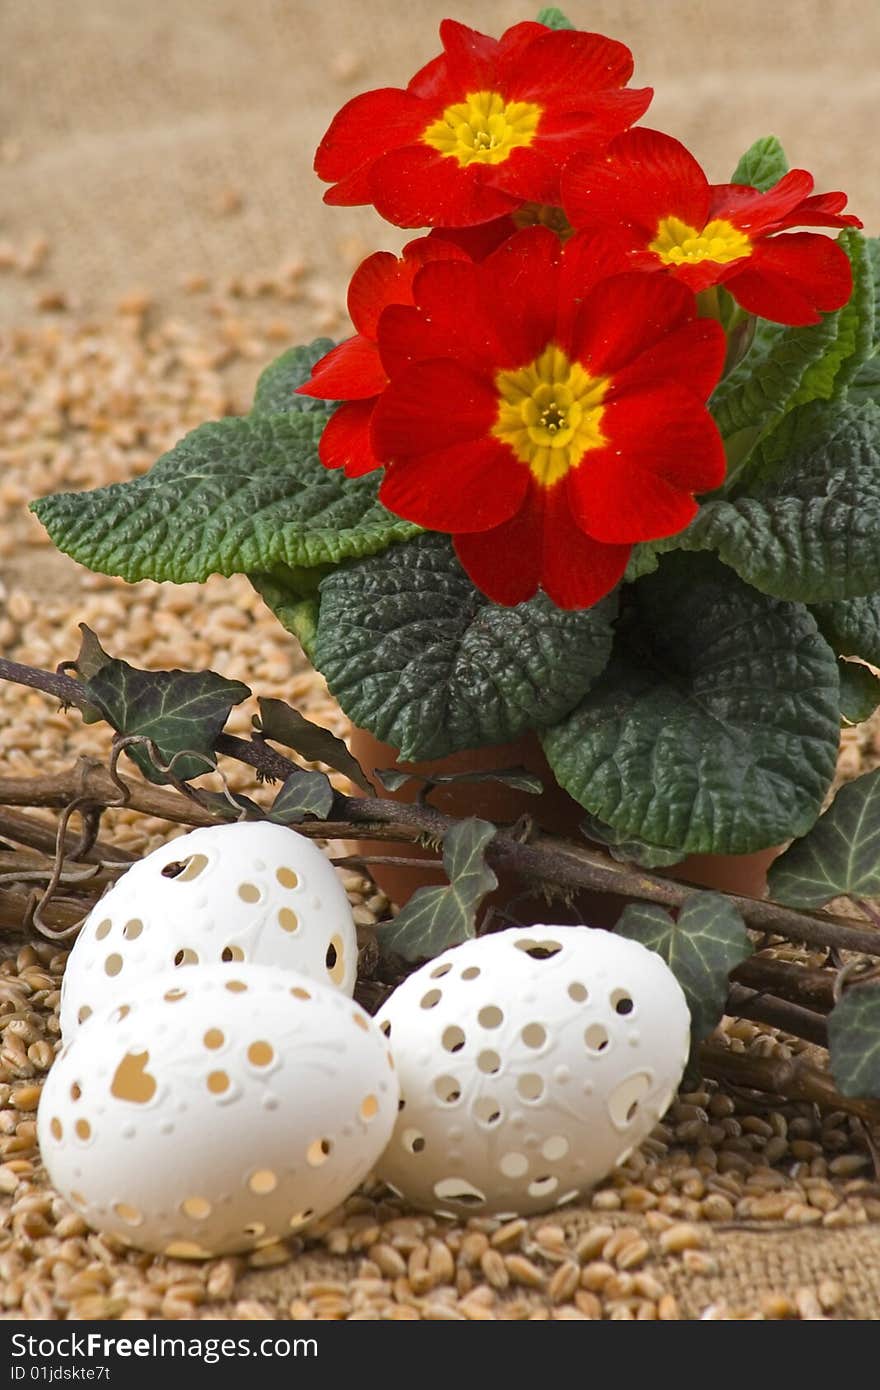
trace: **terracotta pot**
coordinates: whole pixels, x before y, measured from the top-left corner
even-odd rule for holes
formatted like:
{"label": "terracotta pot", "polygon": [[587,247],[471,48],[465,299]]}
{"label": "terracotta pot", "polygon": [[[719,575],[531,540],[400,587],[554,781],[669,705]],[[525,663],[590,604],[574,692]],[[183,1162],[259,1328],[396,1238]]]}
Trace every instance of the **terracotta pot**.
{"label": "terracotta pot", "polygon": [[[416,773],[457,773],[523,766],[543,778],[545,790],[538,797],[494,782],[441,785],[432,792],[431,804],[448,814],[460,817],[475,815],[500,824],[509,824],[525,813],[532,815],[545,830],[578,839],[585,810],[557,785],[535,734],[529,734],[513,743],[460,752],[435,761],[413,763],[401,762],[392,746],[380,742],[365,730],[353,728],[348,742],[379,796],[408,804],[415,800],[420,786],[414,782],[393,793],[385,790],[375,775],[375,770],[396,767]],[[739,856],[691,855],[669,869],[656,871],[702,886],[759,898],[765,895],[768,866],[782,849],[778,846]],[[370,870],[375,883],[396,904],[401,907],[418,887],[447,882],[441,870],[375,865]],[[499,907],[515,898],[511,911],[519,923],[540,922],[548,910],[541,895],[524,895],[521,883],[507,874],[487,903]],[[579,894],[575,910],[592,925],[614,925],[622,907],[622,900],[609,894]],[[357,843],[357,852],[367,855],[385,853],[429,860],[437,856],[413,844],[367,841]]]}

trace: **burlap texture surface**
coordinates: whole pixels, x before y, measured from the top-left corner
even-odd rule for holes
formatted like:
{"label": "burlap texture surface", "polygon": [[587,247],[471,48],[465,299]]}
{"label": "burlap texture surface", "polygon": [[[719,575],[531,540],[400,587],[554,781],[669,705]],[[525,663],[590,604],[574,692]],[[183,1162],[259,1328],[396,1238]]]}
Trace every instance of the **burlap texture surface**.
{"label": "burlap texture surface", "polygon": [[[340,297],[357,247],[398,246],[404,238],[364,209],[326,209],[311,168],[314,147],[334,110],[353,93],[371,86],[401,83],[436,50],[436,24],[450,9],[445,0],[386,0],[380,7],[338,0],[304,3],[283,0],[79,0],[2,0],[0,7],[0,241],[20,250],[44,237],[49,245],[42,282],[62,289],[73,310],[99,315],[137,285],[182,316],[200,311],[182,293],[183,278],[201,273],[213,280],[269,270],[300,257],[332,296]],[[880,150],[876,136],[877,65],[880,58],[880,7],[857,0],[739,0],[735,5],[712,5],[693,0],[575,0],[567,7],[574,21],[627,41],[637,55],[636,79],[658,88],[648,121],[687,141],[715,179],[727,178],[743,148],[762,133],[781,137],[793,164],[811,168],[820,189],[843,188],[871,231],[880,228]],[[846,1317],[880,1316],[880,1230],[876,1223],[837,1231],[777,1225],[761,1229],[707,1229],[707,1249],[718,1258],[720,1274],[701,1278],[674,1260],[656,1271],[688,1317],[699,1317],[715,1304],[757,1309],[762,1293],[813,1286],[829,1276],[846,1287]],[[306,1279],[340,1280],[354,1274],[355,1263],[317,1252],[290,1266],[247,1274],[239,1294],[263,1299],[280,1311]],[[0,272],[0,325],[18,325],[42,317],[35,279]],[[494,34],[532,10],[510,0],[486,0],[457,15]],[[585,1210],[565,1217],[565,1224],[591,1221]]]}

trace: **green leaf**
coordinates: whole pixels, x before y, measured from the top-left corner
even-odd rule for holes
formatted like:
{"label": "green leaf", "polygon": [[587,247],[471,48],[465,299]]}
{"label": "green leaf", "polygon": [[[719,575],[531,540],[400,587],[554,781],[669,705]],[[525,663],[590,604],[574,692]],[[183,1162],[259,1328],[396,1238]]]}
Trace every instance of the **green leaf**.
{"label": "green leaf", "polygon": [[806,608],[773,600],[747,587],[710,557],[665,556],[658,572],[633,586],[608,669],[572,714],[542,735],[551,768],[564,789],[623,840],[634,839],[681,852],[748,853],[805,832],[816,819],[835,768],[839,728],[837,663]]}
{"label": "green leaf", "polygon": [[870,718],[880,705],[880,680],[868,667],[857,662],[841,659],[838,664],[840,684],[840,707],[842,716],[852,724],[859,724]]}
{"label": "green leaf", "polygon": [[417,782],[429,789],[439,785],[458,784],[478,784],[491,781],[528,794],[539,795],[545,789],[541,777],[523,768],[499,769],[464,773],[423,775],[394,768],[376,769],[372,773],[387,791],[394,792],[413,782]]}
{"label": "green leaf", "polygon": [[631,863],[647,868],[669,867],[681,861],[681,854],[679,850],[666,848],[649,844],[639,839],[623,837],[610,827],[602,824],[596,817],[586,816],[581,824],[581,831],[587,839],[606,847],[612,858],[620,862]]}
{"label": "green leaf", "polygon": [[326,775],[318,771],[301,770],[291,774],[285,781],[273,802],[268,817],[271,821],[282,824],[298,823],[308,816],[312,816],[319,820],[326,820],[332,808],[335,793]]}
{"label": "green leaf", "polygon": [[832,803],[812,829],[775,860],[768,873],[769,895],[774,900],[794,907],[817,908],[840,896],[870,897],[880,894],[880,769],[860,777],[841,787]]}
{"label": "green leaf", "polygon": [[773,596],[813,603],[857,597],[880,589],[880,408],[869,402],[831,407],[819,401],[792,416],[783,428],[788,445],[784,467],[751,496],[728,500],[710,497],[689,527],[676,538],[680,550],[712,550],[753,587]]}
{"label": "green leaf", "polygon": [[692,1039],[695,1043],[710,1035],[724,1014],[730,972],[754,951],[740,914],[722,894],[698,892],[687,896],[677,919],[658,905],[642,903],[627,906],[616,927],[617,934],[638,942],[659,954],[673,972],[685,995],[692,1019]]}
{"label": "green leaf", "polygon": [[237,822],[243,818],[248,821],[264,820],[267,816],[263,808],[251,799],[239,793],[210,791],[199,787],[198,792],[199,803],[205,806],[215,814],[231,822]]}
{"label": "green leaf", "polygon": [[177,444],[142,477],[89,492],[53,494],[31,505],[58,547],[89,568],[134,581],[145,578],[178,582],[202,581],[214,572],[227,574],[274,571],[279,565],[308,567],[372,553],[417,534],[418,528],[393,516],[376,499],[378,480],[373,475],[351,481],[322,467],[317,456],[317,443],[327,418],[327,412],[294,410],[281,414],[231,418],[202,425]]}
{"label": "green leaf", "polygon": [[880,667],[880,592],[863,597],[815,606],[812,611],[822,634],[836,653],[844,657],[858,657],[871,664]]}
{"label": "green leaf", "polygon": [[80,648],[74,663],[80,679],[84,681],[88,681],[113,659],[103,648],[96,634],[84,623],[78,623],[81,636]]}
{"label": "green leaf", "polygon": [[850,985],[830,1015],[828,1021],[829,1045],[831,1069],[835,1084],[843,1096],[854,1097],[880,1098],[880,986],[874,984]]}
{"label": "green leaf", "polygon": [[873,284],[874,313],[873,352],[859,368],[850,387],[850,399],[871,399],[880,405],[880,237],[870,237],[865,239],[865,250]]}
{"label": "green leaf", "polygon": [[398,749],[403,759],[437,758],[458,750],[508,742],[530,729],[552,723],[570,710],[605,665],[610,651],[616,599],[608,599],[588,610],[566,613],[541,595],[510,609],[492,604],[473,585],[458,562],[448,537],[429,533],[369,561],[344,566],[323,580],[314,660],[350,720]]}
{"label": "green leaf", "polygon": [[[84,686],[89,699],[100,708],[108,722],[122,735],[139,735],[151,739],[166,767],[174,759],[174,773],[182,780],[198,777],[215,766],[214,745],[228,718],[232,707],[251,695],[249,688],[240,682],[227,680],[214,672],[141,671],[118,659],[112,659],[100,668]],[[160,784],[169,780],[155,766],[146,747],[133,746],[125,750],[149,780]]]}
{"label": "green leaf", "polygon": [[313,663],[314,647],[319,606],[318,587],[321,578],[330,570],[331,566],[316,566],[310,569],[301,568],[297,570],[283,568],[271,574],[250,574],[248,578],[254,588],[285,629],[297,639],[309,661]]}
{"label": "green leaf", "polygon": [[575,26],[558,7],[545,7],[540,10],[538,17],[538,22],[553,30],[574,30]]}
{"label": "green leaf", "polygon": [[257,384],[252,410],[256,414],[272,414],[290,411],[326,411],[337,403],[295,394],[296,389],[308,379],[315,364],[335,346],[332,340],[320,337],[308,345],[291,348],[264,369]]}
{"label": "green leaf", "polygon": [[781,144],[777,137],[771,135],[757,139],[741,157],[731,178],[731,183],[748,185],[765,192],[779,181],[788,170],[788,162]]}
{"label": "green leaf", "polygon": [[443,863],[450,885],[418,889],[393,921],[380,929],[379,940],[383,952],[393,952],[411,961],[433,957],[449,947],[475,937],[476,913],[486,895],[497,887],[497,876],[484,862],[484,851],[497,832],[493,824],[477,818],[468,818],[455,824],[444,836]]}
{"label": "green leaf", "polygon": [[365,773],[344,742],[329,730],[307,719],[294,708],[279,699],[260,697],[259,702],[259,726],[262,737],[292,749],[308,761],[322,763],[340,772],[370,794],[371,788]]}

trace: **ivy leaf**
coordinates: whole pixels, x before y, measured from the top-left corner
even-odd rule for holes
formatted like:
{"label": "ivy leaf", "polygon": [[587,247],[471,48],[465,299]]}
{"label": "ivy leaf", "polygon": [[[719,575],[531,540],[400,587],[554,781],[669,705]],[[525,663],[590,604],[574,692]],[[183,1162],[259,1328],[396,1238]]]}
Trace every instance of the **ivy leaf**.
{"label": "ivy leaf", "polygon": [[537,22],[553,30],[572,30],[576,28],[560,9],[556,7],[545,7],[540,10]]}
{"label": "ivy leaf", "polygon": [[372,774],[387,791],[394,792],[411,782],[416,781],[430,788],[438,785],[480,783],[489,781],[503,784],[510,788],[530,794],[540,795],[545,787],[539,775],[522,768],[500,769],[459,773],[422,775],[393,768],[375,768]]}
{"label": "ivy leaf", "polygon": [[96,634],[84,623],[78,623],[81,636],[80,648],[74,663],[78,674],[81,680],[88,681],[113,659],[103,648]]}
{"label": "ivy leaf", "polygon": [[778,182],[788,170],[789,166],[782,146],[777,137],[771,135],[757,139],[741,157],[731,178],[731,183],[749,185],[764,192]]}
{"label": "ivy leaf", "polygon": [[[87,696],[102,712],[107,721],[122,735],[141,735],[152,740],[162,761],[167,765],[174,759],[174,773],[182,780],[200,776],[215,766],[214,745],[228,718],[232,707],[251,695],[249,688],[240,682],[227,680],[214,672],[142,671],[119,659],[111,659],[84,684]],[[162,784],[169,779],[155,767],[146,747],[131,746],[125,750],[150,781]]]}
{"label": "ivy leaf", "polygon": [[239,793],[210,791],[199,787],[199,802],[215,813],[232,822],[240,821],[244,812],[244,819],[251,821],[262,820],[267,817],[263,808],[251,799]]}
{"label": "ivy leaf", "polygon": [[872,670],[859,662],[841,659],[838,664],[840,683],[840,707],[842,716],[851,724],[859,724],[870,718],[880,705],[880,680]]}
{"label": "ivy leaf", "polygon": [[370,794],[370,785],[363,770],[344,742],[329,730],[307,719],[293,707],[278,699],[261,697],[258,702],[260,711],[259,726],[263,737],[292,749],[309,762],[321,762],[341,773]]}
{"label": "ivy leaf", "polygon": [[89,568],[132,581],[144,579],[203,582],[210,574],[270,573],[280,566],[309,567],[373,553],[418,533],[418,528],[393,516],[377,500],[377,476],[349,480],[322,467],[317,456],[317,444],[328,416],[326,410],[290,410],[285,413],[232,418],[202,425],[174,446],[142,477],[83,493],[59,493],[40,499],[31,505],[58,547]]}
{"label": "ivy leaf", "polygon": [[393,921],[380,929],[379,939],[383,952],[394,952],[409,961],[431,958],[449,947],[475,937],[476,912],[486,895],[497,887],[497,876],[484,862],[484,851],[497,832],[493,824],[477,818],[469,818],[456,823],[444,836],[443,865],[449,881],[449,885],[419,888]]}
{"label": "ivy leaf", "polygon": [[298,823],[308,816],[312,816],[319,820],[327,820],[333,804],[334,790],[326,775],[318,771],[300,770],[293,773],[286,779],[274,800],[268,815],[269,820],[282,824]]}
{"label": "ivy leaf", "polygon": [[819,908],[838,896],[870,897],[880,894],[880,769],[860,777],[841,787],[831,805],[808,833],[794,843],[771,865],[768,875],[769,894],[772,899],[786,905],[803,908]]}
{"label": "ivy leaf", "polygon": [[730,972],[754,951],[740,914],[722,894],[699,891],[686,898],[676,921],[670,913],[657,905],[644,903],[627,905],[617,925],[616,933],[638,942],[659,954],[673,972],[685,995],[692,1019],[692,1042],[697,1043],[711,1034],[723,1015],[728,992]]}
{"label": "ivy leaf", "polygon": [[753,587],[776,597],[818,603],[861,596],[880,590],[880,408],[869,402],[831,406],[818,402],[795,414],[772,439],[785,435],[785,462],[774,478],[755,490],[755,495],[730,500],[710,497],[689,527],[675,539],[679,550],[712,550]]}
{"label": "ivy leaf", "polygon": [[679,862],[682,856],[679,850],[675,848],[671,849],[649,844],[633,837],[627,838],[620,835],[610,827],[602,824],[596,817],[586,816],[581,824],[581,831],[587,839],[606,847],[611,857],[620,862],[631,863],[647,868],[670,867]]}
{"label": "ivy leaf", "polygon": [[574,712],[541,736],[545,752],[561,786],[623,841],[633,839],[680,852],[748,853],[804,832],[815,822],[835,769],[839,729],[837,662],[805,608],[771,599],[744,584],[711,557],[665,556],[658,572],[632,587],[609,667]]}
{"label": "ivy leaf", "polygon": [[297,388],[310,378],[313,365],[334,347],[333,339],[319,338],[308,345],[293,347],[281,355],[262,372],[257,384],[252,410],[256,414],[272,414],[290,411],[326,411],[333,408],[336,403],[295,394]]}
{"label": "ivy leaf", "polygon": [[880,1098],[880,986],[873,984],[852,985],[845,991],[828,1018],[829,1047],[831,1069],[835,1084],[843,1096]]}
{"label": "ivy leaf", "polygon": [[406,546],[396,547],[376,558],[343,567],[322,580],[320,610],[314,648],[315,662],[350,720],[396,748],[404,760],[437,758],[461,749],[504,743],[533,728],[553,723],[569,711],[601,672],[610,653],[616,598],[607,599],[588,610],[565,612],[541,595],[510,609],[494,605],[475,588],[456,559],[449,537],[426,533]]}

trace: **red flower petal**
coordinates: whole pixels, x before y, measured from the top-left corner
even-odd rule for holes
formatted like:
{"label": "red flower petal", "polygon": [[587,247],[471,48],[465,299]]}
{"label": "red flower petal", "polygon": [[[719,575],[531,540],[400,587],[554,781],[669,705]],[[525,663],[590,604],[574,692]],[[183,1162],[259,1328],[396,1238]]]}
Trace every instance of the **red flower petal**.
{"label": "red flower petal", "polygon": [[600,281],[630,270],[630,254],[626,238],[611,232],[580,232],[571,237],[563,249],[558,290],[558,318],[556,340],[568,354],[572,354],[572,338],[576,323],[580,321],[583,302],[590,291]]}
{"label": "red flower petal", "polygon": [[[558,237],[547,227],[535,226],[523,230],[502,245],[482,263],[475,277],[479,289],[481,314],[488,323],[495,323],[500,348],[494,360],[496,369],[525,365],[538,355],[555,335],[557,316],[557,289],[562,250]],[[417,289],[421,294],[422,278]]]}
{"label": "red flower petal", "polygon": [[813,187],[813,178],[806,170],[791,170],[770,189],[763,193],[744,185],[713,185],[709,219],[722,218],[754,237],[778,226],[780,221],[791,213],[810,193]]}
{"label": "red flower petal", "polygon": [[472,227],[460,228],[437,227],[429,233],[429,240],[436,238],[446,243],[452,243],[460,247],[471,260],[478,262],[483,260],[507,240],[517,232],[517,226],[508,214],[495,220]]}
{"label": "red flower petal", "polygon": [[348,291],[348,308],[350,316],[359,333],[375,341],[378,318],[385,307],[391,304],[412,304],[412,285],[415,275],[423,265],[436,260],[468,260],[466,252],[450,242],[424,236],[407,244],[400,259],[389,252],[378,252],[366,258],[354,272]]}
{"label": "red flower petal", "polygon": [[432,110],[417,98],[397,88],[383,88],[358,95],[345,104],[334,118],[319,146],[315,158],[315,170],[321,179],[331,182],[344,179],[365,164],[394,148],[418,138],[432,118]]}
{"label": "red flower petal", "polygon": [[615,374],[612,388],[615,398],[635,390],[646,390],[669,382],[671,375],[702,401],[706,400],[719,381],[723,370],[727,348],[726,336],[719,323],[711,319],[694,319],[669,333],[637,356]]}
{"label": "red flower petal", "polygon": [[389,376],[394,377],[415,362],[431,358],[451,357],[466,361],[470,367],[492,372],[503,354],[503,348],[491,321],[481,309],[482,299],[474,266],[464,263],[451,261],[435,264],[420,273],[413,287],[419,307],[391,306],[382,314],[378,330],[379,347],[383,363]]}
{"label": "red flower petal", "polygon": [[762,241],[739,273],[727,281],[727,288],[739,304],[751,312],[775,321],[796,326],[819,322],[819,311],[828,312],[842,307],[852,294],[852,272],[850,262],[840,246],[823,235],[806,232],[795,232]]}
{"label": "red flower petal", "polygon": [[361,399],[377,395],[386,386],[387,378],[376,345],[360,335],[356,335],[331,350],[314,366],[310,380],[297,389],[298,393],[322,399],[335,400]]}
{"label": "red flower petal", "polygon": [[373,446],[378,457],[387,462],[462,445],[488,434],[497,416],[497,396],[493,386],[458,362],[443,360],[432,360],[415,364],[389,385],[378,403],[373,422]]}
{"label": "red flower petal", "polygon": [[572,335],[572,353],[595,375],[614,374],[672,331],[691,319],[694,314],[694,302],[691,293],[671,277],[634,272],[601,281],[587,295],[576,317]]}
{"label": "red flower petal", "polygon": [[380,500],[393,512],[417,524],[439,531],[484,531],[508,519],[517,511],[527,490],[529,477],[528,469],[516,461],[508,448],[493,438],[484,437],[443,449],[422,453],[388,465],[379,493]]}
{"label": "red flower petal", "polygon": [[460,94],[460,101],[466,92],[493,89],[500,50],[500,42],[453,19],[444,19],[440,25],[440,35],[446,58],[451,83],[455,84]]}
{"label": "red flower petal", "polygon": [[378,212],[390,222],[402,227],[445,226],[467,226],[489,221],[510,212],[520,201],[487,184],[485,172],[494,166],[475,163],[463,169],[454,157],[442,155],[430,146],[423,144],[396,149],[378,159],[372,168],[370,184],[372,200]]}
{"label": "red flower petal", "polygon": [[634,224],[653,237],[661,219],[674,215],[690,225],[702,228],[707,218],[710,200],[709,185],[699,164],[679,141],[653,130],[637,129],[622,134],[612,141],[603,161],[576,156],[568,164],[562,176],[562,197],[567,217],[578,228]]}
{"label": "red flower petal", "polygon": [[376,398],[342,404],[330,418],[322,433],[318,448],[319,459],[324,466],[330,469],[342,467],[348,477],[358,477],[382,466],[373,451],[370,433],[370,424],[375,406]]}
{"label": "red flower petal", "polygon": [[546,31],[525,48],[500,66],[505,82],[505,94],[512,99],[531,101],[543,106],[550,105],[562,110],[577,110],[585,97],[598,90],[623,86],[633,74],[632,52],[623,44],[595,33],[575,31]]}
{"label": "red flower petal", "polygon": [[[606,543],[634,543],[676,534],[685,528],[697,513],[698,507],[691,494],[680,490],[659,475],[618,460],[609,461],[604,468],[598,456],[595,464],[588,462],[576,473],[570,475],[569,494],[576,519],[596,539]],[[578,487],[573,486],[577,477]]]}
{"label": "red flower petal", "polygon": [[789,216],[780,220],[779,228],[818,226],[829,228],[863,227],[863,221],[853,214],[843,214],[848,195],[842,192],[832,192],[805,198]]}

